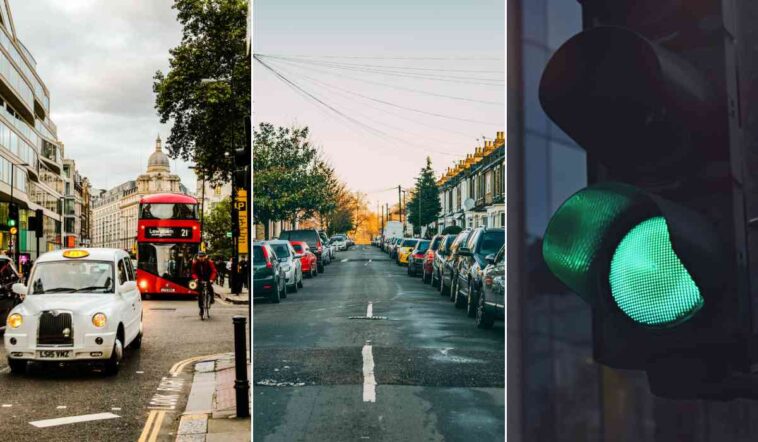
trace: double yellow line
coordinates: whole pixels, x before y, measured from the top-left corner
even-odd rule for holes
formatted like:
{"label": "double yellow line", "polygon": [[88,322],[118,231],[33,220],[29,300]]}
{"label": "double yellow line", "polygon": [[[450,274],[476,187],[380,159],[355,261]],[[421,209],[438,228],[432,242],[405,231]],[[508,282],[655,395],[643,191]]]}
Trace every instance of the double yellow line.
{"label": "double yellow line", "polygon": [[[148,416],[146,423],[138,441],[139,442],[155,442],[159,434],[166,412],[165,410],[151,410]],[[154,421],[155,425],[153,426]]]}
{"label": "double yellow line", "polygon": [[[158,436],[167,410],[151,410],[148,415],[148,417],[138,442],[155,442]],[[216,359],[222,356],[230,355],[232,353],[223,353],[211,355],[194,357],[183,360],[173,365],[169,371],[169,374],[173,377],[177,377],[187,365],[197,361],[211,359]]]}

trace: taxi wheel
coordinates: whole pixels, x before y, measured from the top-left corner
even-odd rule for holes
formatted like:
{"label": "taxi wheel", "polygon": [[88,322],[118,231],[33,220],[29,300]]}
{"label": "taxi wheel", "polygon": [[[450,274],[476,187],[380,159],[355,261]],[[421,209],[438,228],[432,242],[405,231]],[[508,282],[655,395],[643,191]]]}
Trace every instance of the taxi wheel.
{"label": "taxi wheel", "polygon": [[27,365],[27,361],[25,360],[14,359],[8,358],[8,363],[11,373],[15,375],[22,374],[26,372]]}
{"label": "taxi wheel", "polygon": [[494,317],[488,313],[485,307],[485,297],[483,292],[479,296],[475,322],[477,328],[484,329],[489,329],[493,327],[494,321]]}
{"label": "taxi wheel", "polygon": [[467,299],[467,303],[466,307],[467,311],[467,317],[475,317],[477,312],[478,304],[478,298],[476,293],[475,288],[471,282],[469,284],[469,289]]}
{"label": "taxi wheel", "polygon": [[120,368],[120,364],[123,354],[123,345],[120,340],[116,337],[111,355],[111,356],[105,364],[105,376],[112,376],[117,374]]}
{"label": "taxi wheel", "polygon": [[301,276],[299,282],[297,283],[297,287],[299,288],[303,288],[303,276],[301,272]]}

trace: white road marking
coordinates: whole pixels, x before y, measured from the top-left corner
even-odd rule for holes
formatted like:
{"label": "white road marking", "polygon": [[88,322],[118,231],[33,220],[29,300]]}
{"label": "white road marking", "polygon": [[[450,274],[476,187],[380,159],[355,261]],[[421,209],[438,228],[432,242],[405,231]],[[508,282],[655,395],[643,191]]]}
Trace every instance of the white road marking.
{"label": "white road marking", "polygon": [[371,344],[370,346],[368,342],[362,349],[364,382],[363,387],[363,402],[376,402],[376,381],[374,375],[374,363]]}
{"label": "white road marking", "polygon": [[4,408],[8,408],[12,407],[12,404],[2,404],[1,407]]}
{"label": "white road marking", "polygon": [[112,407],[111,410],[114,411],[119,411],[122,409],[119,407]]}
{"label": "white road marking", "polygon": [[142,374],[145,372],[143,371],[136,371],[136,374]]}
{"label": "white road marking", "polygon": [[370,301],[368,304],[366,316],[367,318],[371,318],[373,315],[373,311],[372,304]]}
{"label": "white road marking", "polygon": [[10,372],[10,367],[7,367],[7,366],[0,369],[0,374],[2,374]]}
{"label": "white road marking", "polygon": [[64,405],[60,405],[55,408],[57,409],[65,409],[68,407]]}
{"label": "white road marking", "polygon": [[119,418],[120,416],[110,413],[99,413],[95,414],[92,414],[51,419],[28,422],[33,426],[39,428],[43,428],[91,421],[108,419]]}
{"label": "white road marking", "polygon": [[348,261],[348,259],[342,259],[341,262],[343,262],[343,263]]}

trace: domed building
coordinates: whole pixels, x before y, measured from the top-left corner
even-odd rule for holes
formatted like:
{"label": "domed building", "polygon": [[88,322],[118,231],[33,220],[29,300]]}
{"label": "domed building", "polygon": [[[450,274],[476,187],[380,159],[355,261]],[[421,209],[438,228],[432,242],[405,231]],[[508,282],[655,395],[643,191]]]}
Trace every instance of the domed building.
{"label": "domed building", "polygon": [[162,150],[161,140],[159,135],[155,141],[154,149],[148,158],[146,172],[138,176],[136,180],[128,181],[109,190],[101,190],[98,195],[93,192],[92,207],[92,241],[93,247],[109,247],[120,248],[130,250],[134,245],[136,240],[138,207],[139,201],[143,195],[158,193],[176,193],[191,194],[187,188],[182,184],[178,175],[170,173],[170,159]]}

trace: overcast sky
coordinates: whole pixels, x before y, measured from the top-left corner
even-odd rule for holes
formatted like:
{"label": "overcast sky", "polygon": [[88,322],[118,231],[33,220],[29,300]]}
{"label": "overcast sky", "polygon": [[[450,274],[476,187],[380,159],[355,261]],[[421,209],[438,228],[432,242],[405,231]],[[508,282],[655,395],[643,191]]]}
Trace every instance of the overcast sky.
{"label": "overcast sky", "polygon": [[[180,42],[181,30],[169,0],[9,0],[17,35],[37,61],[37,70],[50,92],[51,119],[57,124],[59,138],[65,145],[66,157],[74,159],[81,174],[89,178],[95,188],[109,188],[135,178],[146,170],[148,157],[154,148],[154,140],[159,132],[164,142],[170,132],[170,125],[161,125],[154,107],[155,96],[152,90],[152,78],[156,70],[167,71],[169,50]],[[183,182],[192,192],[195,188],[195,175],[182,160],[171,160],[172,172],[179,174]]]}
{"label": "overcast sky", "polygon": [[[397,203],[397,190],[381,190],[400,185],[410,188],[429,154],[438,175],[473,151],[482,136],[492,139],[505,126],[504,45],[505,33],[504,2],[500,0],[395,0],[373,1],[337,0],[256,0],[254,4],[254,52],[286,78],[304,89],[298,91],[256,61],[253,65],[254,119],[284,126],[309,126],[314,141],[320,146],[340,176],[352,189],[368,193],[369,208],[375,209],[377,202]],[[341,116],[316,102],[309,93],[346,116]],[[401,75],[389,75],[388,70]],[[287,59],[266,56],[291,57]]]}

